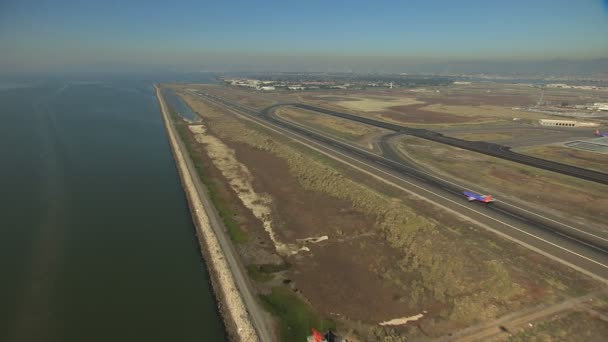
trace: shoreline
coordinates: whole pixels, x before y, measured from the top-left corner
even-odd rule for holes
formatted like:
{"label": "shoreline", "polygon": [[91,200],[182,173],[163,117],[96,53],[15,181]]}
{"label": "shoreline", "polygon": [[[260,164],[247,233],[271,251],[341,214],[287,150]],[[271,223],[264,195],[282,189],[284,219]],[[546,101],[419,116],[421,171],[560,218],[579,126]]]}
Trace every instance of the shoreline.
{"label": "shoreline", "polygon": [[202,199],[196,185],[198,175],[192,173],[189,166],[190,162],[181,140],[176,132],[168,112],[166,104],[159,87],[155,83],[156,96],[158,100],[169,142],[184,191],[186,195],[203,258],[208,268],[212,285],[218,304],[218,308],[226,329],[229,339],[235,341],[260,341],[251,320],[243,298],[239,290],[234,276],[227,260],[227,256],[212,226],[208,208]]}

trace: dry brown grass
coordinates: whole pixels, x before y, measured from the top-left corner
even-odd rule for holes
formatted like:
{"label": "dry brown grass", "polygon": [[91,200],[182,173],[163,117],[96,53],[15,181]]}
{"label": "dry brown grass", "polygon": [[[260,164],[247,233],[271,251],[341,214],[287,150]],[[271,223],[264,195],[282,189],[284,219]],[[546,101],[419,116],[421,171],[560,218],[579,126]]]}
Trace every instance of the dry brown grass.
{"label": "dry brown grass", "polygon": [[398,147],[406,154],[436,172],[446,174],[461,181],[465,184],[473,184],[477,187],[499,196],[510,196],[518,201],[525,200],[533,206],[547,208],[570,218],[578,219],[588,224],[604,230],[608,227],[608,214],[605,209],[608,205],[608,199],[605,194],[608,193],[608,186],[595,183],[555,173],[452,147],[417,138],[407,137],[402,140]]}
{"label": "dry brown grass", "polygon": [[[292,174],[305,189],[325,193],[337,198],[350,201],[355,209],[378,218],[377,223],[387,241],[392,247],[407,251],[405,257],[399,261],[400,271],[410,274],[419,280],[401,286],[409,291],[408,300],[413,303],[423,302],[428,296],[441,303],[452,297],[460,297],[455,304],[455,319],[465,319],[464,314],[458,312],[484,311],[490,301],[506,301],[519,292],[518,286],[508,279],[508,272],[499,264],[491,263],[485,264],[484,271],[492,281],[478,283],[476,296],[461,296],[472,287],[467,278],[475,276],[467,265],[471,262],[467,257],[467,252],[459,249],[459,253],[452,253],[456,248],[446,236],[440,234],[436,223],[418,215],[400,199],[387,196],[373,189],[352,180],[329,166],[321,160],[304,154],[288,145],[277,143],[266,135],[235,120],[225,120],[221,125],[215,125],[215,131],[222,137],[246,143],[271,152],[287,161]],[[385,274],[386,280],[397,282],[399,277]]]}
{"label": "dry brown grass", "polygon": [[297,108],[284,107],[277,110],[276,114],[282,118],[296,122],[338,137],[357,142],[364,143],[369,140],[386,132],[386,130],[340,118],[313,112]]}
{"label": "dry brown grass", "polygon": [[277,102],[266,95],[268,94],[262,94],[252,90],[231,89],[214,85],[205,85],[190,84],[186,85],[173,85],[175,89],[181,90],[180,93],[183,94],[185,89],[192,89],[201,90],[224,98],[241,104],[256,109],[262,109],[272,105]]}
{"label": "dry brown grass", "polygon": [[271,209],[273,205],[271,196],[265,193],[260,193],[255,190],[253,186],[253,177],[249,169],[236,158],[235,151],[226,146],[221,140],[212,135],[207,134],[207,129],[203,124],[189,125],[189,130],[193,133],[197,141],[205,146],[205,151],[216,167],[221,171],[223,176],[227,179],[231,187],[246,208],[248,208],[256,218],[262,222],[264,229],[269,236],[277,252],[281,255],[290,255],[298,252],[299,246],[284,243],[278,240],[275,230],[276,224],[272,218],[272,214]]}
{"label": "dry brown grass", "polygon": [[543,322],[535,322],[535,324],[510,336],[507,341],[511,342],[538,341],[572,341],[576,340],[581,341],[604,341],[608,335],[608,323],[595,312],[589,312],[572,310],[554,316]]}
{"label": "dry brown grass", "polygon": [[449,136],[465,140],[474,141],[485,141],[494,142],[512,139],[514,135],[507,133],[491,132],[487,133],[479,132],[473,133],[463,133],[449,134]]}
{"label": "dry brown grass", "polygon": [[515,118],[534,119],[549,118],[548,116],[537,113],[517,110],[501,106],[489,105],[471,106],[473,105],[456,105],[433,104],[420,108],[422,110],[441,113],[452,114],[462,116],[476,117],[511,120]]}
{"label": "dry brown grass", "polygon": [[[461,324],[492,318],[533,300],[546,300],[550,297],[521,300],[528,295],[530,278],[553,294],[552,300],[563,297],[571,288],[558,280],[559,273],[551,267],[538,268],[531,264],[525,269],[535,269],[535,274],[528,274],[515,268],[512,262],[522,250],[514,247],[504,248],[483,239],[481,243],[470,238],[479,239],[480,233],[472,234],[470,227],[450,215],[433,213],[423,206],[416,207],[418,202],[407,197],[390,195],[364,182],[357,181],[341,168],[324,158],[282,137],[277,136],[256,125],[245,123],[232,115],[219,115],[216,107],[201,103],[192,103],[192,107],[209,120],[208,125],[213,134],[221,139],[246,144],[262,151],[266,151],[286,161],[291,175],[304,189],[325,194],[351,203],[354,210],[376,217],[376,229],[391,247],[402,252],[392,267],[382,268],[373,263],[368,266],[379,277],[403,290],[398,299],[411,308],[422,308],[440,304],[447,308],[442,318]],[[520,266],[527,263],[525,258],[516,262]]]}
{"label": "dry brown grass", "polygon": [[425,103],[412,97],[375,97],[353,96],[347,96],[348,100],[343,100],[332,102],[334,104],[354,111],[371,112],[377,112],[386,110],[391,107],[412,105]]}
{"label": "dry brown grass", "polygon": [[608,154],[590,152],[562,146],[537,146],[539,147],[534,147],[519,149],[518,151],[522,153],[563,163],[596,170],[602,172],[608,172]]}
{"label": "dry brown grass", "polygon": [[[406,286],[410,293],[410,301],[419,301],[429,294],[437,301],[445,301],[449,297],[461,295],[471,287],[464,275],[470,272],[465,251],[461,254],[445,253],[451,248],[456,248],[447,237],[441,234],[437,227],[437,223],[418,215],[399,198],[390,197],[351,179],[329,165],[323,160],[309,154],[305,154],[288,144],[280,143],[263,131],[249,126],[230,116],[216,117],[209,126],[220,138],[241,142],[272,153],[287,161],[291,173],[305,189],[328,194],[336,198],[350,201],[355,209],[367,214],[377,217],[377,225],[391,246],[406,251],[407,256],[400,261],[400,270],[417,275],[418,280]],[[496,292],[496,284],[482,283],[478,292],[492,293],[493,300],[506,300],[517,292],[515,284],[506,281],[514,287],[506,291]],[[500,264],[486,264],[484,273],[492,274],[491,279],[502,279],[507,273]],[[489,297],[476,297],[467,301],[482,305]],[[215,113],[211,110],[203,110],[203,117],[207,113]]]}

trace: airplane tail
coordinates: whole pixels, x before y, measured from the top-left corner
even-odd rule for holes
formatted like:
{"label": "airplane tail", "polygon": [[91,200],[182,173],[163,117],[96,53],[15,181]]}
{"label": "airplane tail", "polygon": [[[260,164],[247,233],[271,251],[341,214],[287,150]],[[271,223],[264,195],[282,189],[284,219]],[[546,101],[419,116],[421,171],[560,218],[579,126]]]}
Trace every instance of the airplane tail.
{"label": "airplane tail", "polygon": [[491,202],[493,198],[493,196],[491,195],[489,195],[485,197],[484,202],[487,203]]}
{"label": "airplane tail", "polygon": [[315,342],[321,342],[325,340],[325,337],[320,332],[313,328],[312,329],[313,337]]}
{"label": "airplane tail", "polygon": [[600,133],[599,129],[596,129],[595,133],[594,134],[596,135],[600,135]]}

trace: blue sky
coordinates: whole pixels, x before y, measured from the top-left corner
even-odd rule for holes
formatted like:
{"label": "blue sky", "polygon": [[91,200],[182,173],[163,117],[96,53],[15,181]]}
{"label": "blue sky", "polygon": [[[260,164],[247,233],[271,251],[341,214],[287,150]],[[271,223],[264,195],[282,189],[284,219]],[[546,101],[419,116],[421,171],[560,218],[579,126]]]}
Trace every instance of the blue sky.
{"label": "blue sky", "polygon": [[413,59],[518,59],[585,58],[608,57],[608,1],[591,0],[465,1],[434,0],[420,1],[261,1],[172,1],[0,0],[0,69],[32,69],[59,68],[71,65],[118,64],[171,65],[195,68],[209,64],[221,66],[222,62],[244,65],[250,60],[308,56],[317,59],[359,56]]}

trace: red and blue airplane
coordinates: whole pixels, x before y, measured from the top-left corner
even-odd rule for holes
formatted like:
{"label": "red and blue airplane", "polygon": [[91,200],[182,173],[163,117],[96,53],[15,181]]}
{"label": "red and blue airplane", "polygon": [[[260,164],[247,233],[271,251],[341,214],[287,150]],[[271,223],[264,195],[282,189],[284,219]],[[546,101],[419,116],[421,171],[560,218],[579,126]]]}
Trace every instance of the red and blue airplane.
{"label": "red and blue airplane", "polygon": [[594,133],[595,136],[604,137],[608,137],[608,132],[601,132],[598,128]]}
{"label": "red and blue airplane", "polygon": [[495,200],[492,195],[480,195],[472,192],[466,191],[462,192],[467,198],[469,202],[473,201],[477,201],[485,203],[489,203],[495,201]]}

